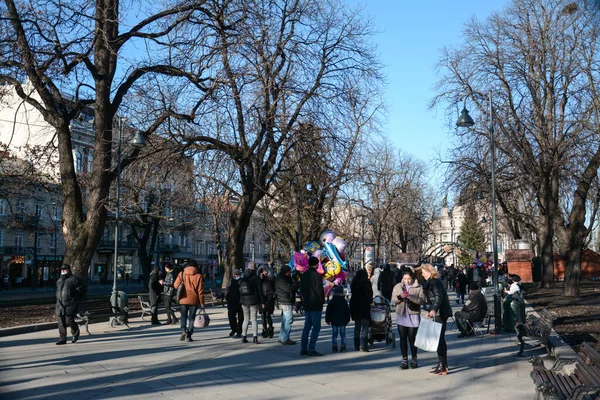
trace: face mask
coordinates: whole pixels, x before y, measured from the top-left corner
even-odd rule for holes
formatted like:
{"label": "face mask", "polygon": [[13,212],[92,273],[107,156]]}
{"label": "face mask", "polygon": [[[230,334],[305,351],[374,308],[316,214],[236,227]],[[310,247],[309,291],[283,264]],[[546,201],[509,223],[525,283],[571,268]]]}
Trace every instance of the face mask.
{"label": "face mask", "polygon": [[238,280],[241,278],[238,276],[237,277],[233,277],[233,279],[237,281]]}
{"label": "face mask", "polygon": [[65,275],[68,274],[68,271],[61,271],[61,275]]}

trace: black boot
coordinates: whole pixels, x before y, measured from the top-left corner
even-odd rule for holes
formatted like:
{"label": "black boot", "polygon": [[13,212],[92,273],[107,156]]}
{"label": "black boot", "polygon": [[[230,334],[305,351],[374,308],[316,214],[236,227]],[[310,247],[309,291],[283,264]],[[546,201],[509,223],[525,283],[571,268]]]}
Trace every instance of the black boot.
{"label": "black boot", "polygon": [[186,335],[187,337],[185,330],[182,330],[181,336],[180,337],[180,341],[185,341],[186,339]]}
{"label": "black boot", "polygon": [[354,345],[355,351],[359,351],[360,349],[360,339],[358,338],[354,338]]}
{"label": "black boot", "polygon": [[245,336],[243,336],[242,339],[242,343],[248,343],[247,337]]}
{"label": "black boot", "polygon": [[262,336],[263,338],[267,338],[268,337],[268,333],[267,329],[263,329],[262,332]]}
{"label": "black boot", "polygon": [[332,351],[333,353],[337,353],[338,351],[338,349],[337,344],[333,344],[332,347]]}
{"label": "black boot", "polygon": [[258,339],[258,337],[254,336],[253,339],[253,344],[259,344]]}
{"label": "black boot", "polygon": [[367,338],[361,338],[360,341],[360,351],[365,352],[369,352],[367,344]]}
{"label": "black boot", "polygon": [[345,353],[346,351],[346,347],[345,345],[341,345],[340,353],[341,351],[341,353]]}
{"label": "black boot", "polygon": [[269,338],[273,338],[274,336],[274,329],[275,328],[271,327],[270,326],[268,334]]}
{"label": "black boot", "polygon": [[192,342],[193,341],[192,336],[192,335],[193,334],[189,333],[188,332],[186,340],[189,342]]}

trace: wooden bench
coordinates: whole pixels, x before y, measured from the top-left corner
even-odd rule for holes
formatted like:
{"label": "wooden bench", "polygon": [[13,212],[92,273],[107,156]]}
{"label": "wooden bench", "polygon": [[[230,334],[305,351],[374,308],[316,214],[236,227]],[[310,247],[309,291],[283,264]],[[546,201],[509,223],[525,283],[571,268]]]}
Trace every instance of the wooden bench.
{"label": "wooden bench", "polygon": [[79,303],[80,312],[76,315],[75,322],[84,327],[88,335],[91,334],[88,326],[91,320],[102,321],[108,319],[111,327],[123,324],[128,327],[128,309],[124,310],[114,309],[110,303],[110,300],[101,300],[96,299],[92,300],[86,300]]}
{"label": "wooden bench", "polygon": [[518,323],[514,326],[517,333],[517,338],[520,343],[520,348],[516,356],[522,356],[523,354],[525,344],[523,337],[528,337],[539,340],[541,344],[545,346],[548,356],[551,356],[551,350],[548,341],[548,339],[551,333],[553,326],[554,317],[551,312],[546,309],[539,310],[538,316],[531,314],[528,315],[525,323]]}
{"label": "wooden bench", "polygon": [[219,305],[225,306],[226,302],[224,293],[220,290],[210,288],[208,294],[207,303],[211,303],[212,306]]}
{"label": "wooden bench", "polygon": [[585,342],[580,345],[576,359],[572,360],[558,359],[550,369],[546,369],[541,358],[537,356],[531,360],[533,366],[533,370],[530,375],[536,387],[536,400],[548,399],[557,400],[596,400],[600,399],[600,354],[589,343]]}

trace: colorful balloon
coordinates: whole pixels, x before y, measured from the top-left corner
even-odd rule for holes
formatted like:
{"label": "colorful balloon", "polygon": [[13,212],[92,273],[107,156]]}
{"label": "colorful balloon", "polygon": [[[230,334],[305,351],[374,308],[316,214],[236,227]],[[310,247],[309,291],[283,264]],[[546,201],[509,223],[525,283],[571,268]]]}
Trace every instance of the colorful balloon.
{"label": "colorful balloon", "polygon": [[294,266],[296,271],[301,272],[305,272],[308,268],[308,254],[304,253],[294,252]]}
{"label": "colorful balloon", "polygon": [[321,245],[318,242],[314,241],[306,242],[305,249],[307,253],[315,255],[313,253],[318,250],[321,249]]}
{"label": "colorful balloon", "polygon": [[325,243],[324,248],[326,253],[329,260],[333,262],[336,267],[337,271],[333,274],[336,275],[341,269],[346,270],[347,270],[347,263],[341,259],[338,252],[336,247],[331,243]]}
{"label": "colorful balloon", "polygon": [[335,246],[338,251],[339,254],[344,254],[346,245],[346,243],[342,238],[338,236],[339,237],[335,237],[331,243]]}
{"label": "colorful balloon", "polygon": [[328,230],[328,231],[323,232],[320,237],[320,243],[324,245],[325,243],[329,243],[333,241],[335,239],[335,235],[333,231]]}
{"label": "colorful balloon", "polygon": [[325,255],[325,253],[324,251],[319,249],[319,250],[314,251],[312,254],[312,256],[317,258],[322,261]]}
{"label": "colorful balloon", "polygon": [[323,287],[325,296],[328,296],[334,286],[333,283],[325,280],[323,280]]}

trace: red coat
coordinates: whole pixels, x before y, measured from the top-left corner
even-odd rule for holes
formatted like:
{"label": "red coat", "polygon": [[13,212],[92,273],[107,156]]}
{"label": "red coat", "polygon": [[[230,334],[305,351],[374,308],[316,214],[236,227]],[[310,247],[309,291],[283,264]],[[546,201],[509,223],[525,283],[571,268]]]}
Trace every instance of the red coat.
{"label": "red coat", "polygon": [[197,268],[192,266],[184,267],[183,273],[178,274],[173,287],[176,289],[181,285],[183,275],[183,282],[185,286],[185,294],[179,301],[180,304],[189,305],[200,305],[204,308],[204,296],[203,294],[204,290],[203,279]]}

